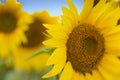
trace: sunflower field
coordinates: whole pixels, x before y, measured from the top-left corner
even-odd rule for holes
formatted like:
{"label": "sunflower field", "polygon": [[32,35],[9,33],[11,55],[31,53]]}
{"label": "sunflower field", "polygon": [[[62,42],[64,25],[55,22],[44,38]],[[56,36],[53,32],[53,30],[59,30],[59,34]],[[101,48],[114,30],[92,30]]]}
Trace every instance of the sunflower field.
{"label": "sunflower field", "polygon": [[[59,6],[62,14],[54,16],[50,14],[49,10],[45,9],[41,11],[37,10],[32,13],[30,13],[22,9],[24,7],[23,3],[16,0],[1,0],[0,3],[0,80],[120,80],[120,0],[74,0],[66,0],[66,5]],[[54,3],[56,3],[56,6],[60,3],[55,0],[50,0]],[[75,5],[75,1],[77,4],[77,1],[83,2],[83,6],[82,4]],[[58,8],[56,7],[55,8],[54,13],[57,13]],[[62,3],[65,0],[57,0]],[[48,7],[52,10],[52,4]],[[78,7],[82,7],[79,12]],[[32,7],[27,9],[32,10]],[[39,5],[42,7],[45,5]],[[31,6],[35,6],[31,4]],[[47,0],[46,1],[47,6]]]}

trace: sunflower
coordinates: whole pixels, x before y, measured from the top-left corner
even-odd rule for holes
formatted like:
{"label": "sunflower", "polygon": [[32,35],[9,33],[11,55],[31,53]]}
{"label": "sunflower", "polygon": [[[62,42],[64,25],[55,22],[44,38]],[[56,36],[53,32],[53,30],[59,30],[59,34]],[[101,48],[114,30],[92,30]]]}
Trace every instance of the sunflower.
{"label": "sunflower", "polygon": [[120,0],[106,0],[108,1],[112,1],[117,2],[120,7]]}
{"label": "sunflower", "polygon": [[17,0],[6,0],[6,3],[4,4],[0,3],[0,46],[1,44],[0,49],[0,56],[4,58],[5,57],[9,56],[12,51],[13,53],[13,51],[16,47],[18,45],[22,42],[26,42],[26,39],[24,35],[24,30],[25,32],[28,28],[27,24],[31,23],[31,21],[32,21],[30,17],[27,13],[22,11],[22,5],[19,3],[15,1]]}
{"label": "sunflower", "polygon": [[106,0],[85,0],[83,8],[79,16],[76,8],[72,2],[71,0],[67,0],[68,4],[70,8],[69,9],[63,6],[62,9],[63,13],[62,20],[62,24],[57,24],[51,25],[45,24],[45,25],[48,30],[46,31],[53,37],[43,42],[46,46],[50,47],[54,47],[56,48],[53,53],[50,57],[47,62],[47,65],[53,65],[53,66],[52,70],[43,76],[43,78],[47,78],[53,76],[54,76],[60,73],[60,80],[116,80],[120,79],[120,61],[118,58],[120,55],[120,24],[118,24],[118,20],[120,19],[120,8],[118,7],[118,3],[112,1],[106,2]]}
{"label": "sunflower", "polygon": [[24,32],[26,33],[25,34],[27,38],[27,43],[23,43],[18,47],[17,51],[14,55],[15,61],[14,59],[15,64],[15,68],[18,69],[22,69],[27,71],[31,71],[29,70],[33,69],[37,71],[39,71],[43,69],[45,65],[45,63],[49,56],[49,54],[44,53],[39,55],[39,56],[36,57],[26,61],[26,58],[33,54],[35,52],[39,49],[43,47],[42,41],[46,39],[48,37],[44,36],[47,34],[46,29],[43,25],[44,24],[51,24],[55,23],[53,24],[57,23],[57,17],[51,17],[48,12],[48,11],[45,10],[41,12],[36,12],[31,15],[33,20],[33,22],[32,23],[27,26],[29,26],[29,30]]}

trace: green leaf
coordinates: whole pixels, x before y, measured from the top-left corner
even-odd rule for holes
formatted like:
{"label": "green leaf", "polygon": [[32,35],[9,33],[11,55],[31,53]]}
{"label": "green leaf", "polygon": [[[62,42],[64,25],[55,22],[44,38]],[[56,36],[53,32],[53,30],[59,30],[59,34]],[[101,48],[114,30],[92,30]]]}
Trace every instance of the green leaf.
{"label": "green leaf", "polygon": [[27,60],[32,58],[40,54],[46,54],[44,53],[51,55],[56,48],[50,48],[44,47],[46,48],[42,48],[31,55],[27,58]]}

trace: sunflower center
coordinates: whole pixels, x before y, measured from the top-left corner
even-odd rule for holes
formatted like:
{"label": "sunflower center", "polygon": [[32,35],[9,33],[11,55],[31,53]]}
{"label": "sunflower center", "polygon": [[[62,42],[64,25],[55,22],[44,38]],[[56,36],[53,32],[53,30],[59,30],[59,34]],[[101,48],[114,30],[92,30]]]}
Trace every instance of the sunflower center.
{"label": "sunflower center", "polygon": [[88,72],[88,73],[92,72],[92,70],[97,68],[97,66],[99,63],[104,53],[104,40],[103,36],[99,33],[98,29],[97,29],[92,25],[86,24],[82,24],[78,26],[79,27],[74,28],[72,32],[70,33],[69,38],[67,41],[66,45],[67,47],[67,55],[68,61],[70,61],[74,70],[80,73],[83,73],[84,74]]}
{"label": "sunflower center", "polygon": [[94,38],[88,37],[84,40],[84,46],[86,53],[90,54],[94,54],[96,51],[98,43],[97,42]]}
{"label": "sunflower center", "polygon": [[22,43],[22,47],[29,48],[38,47],[36,46],[42,45],[42,40],[43,42],[46,38],[44,34],[45,33],[47,32],[45,30],[47,29],[41,24],[40,20],[36,19],[35,19],[33,23],[29,25],[29,30],[25,32],[25,34],[27,38],[28,42],[26,43]]}
{"label": "sunflower center", "polygon": [[15,15],[11,13],[0,13],[0,32],[9,33],[15,30],[17,26],[17,19]]}
{"label": "sunflower center", "polygon": [[117,23],[117,25],[120,25],[120,18]]}

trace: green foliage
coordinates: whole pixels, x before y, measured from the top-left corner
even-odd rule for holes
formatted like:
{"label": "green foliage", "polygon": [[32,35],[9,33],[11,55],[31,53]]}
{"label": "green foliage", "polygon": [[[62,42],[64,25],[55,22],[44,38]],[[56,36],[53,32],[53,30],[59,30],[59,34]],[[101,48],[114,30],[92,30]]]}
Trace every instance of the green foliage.
{"label": "green foliage", "polygon": [[31,55],[27,58],[27,60],[32,58],[40,54],[46,54],[44,53],[51,55],[55,49],[56,48],[50,48],[44,47],[46,48],[42,48]]}
{"label": "green foliage", "polygon": [[21,70],[16,70],[12,67],[14,66],[8,67],[6,65],[5,60],[0,60],[0,80],[58,80],[57,76],[45,79],[41,78],[41,77],[51,69],[51,67],[49,67],[46,69],[40,72],[35,72],[37,71],[31,70],[30,72],[26,72]]}

